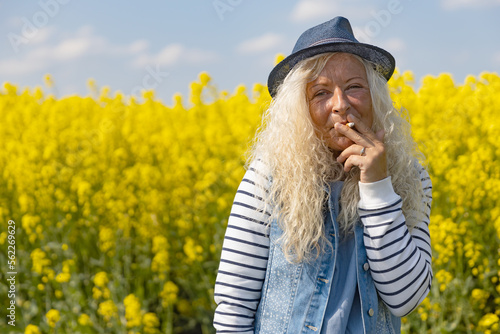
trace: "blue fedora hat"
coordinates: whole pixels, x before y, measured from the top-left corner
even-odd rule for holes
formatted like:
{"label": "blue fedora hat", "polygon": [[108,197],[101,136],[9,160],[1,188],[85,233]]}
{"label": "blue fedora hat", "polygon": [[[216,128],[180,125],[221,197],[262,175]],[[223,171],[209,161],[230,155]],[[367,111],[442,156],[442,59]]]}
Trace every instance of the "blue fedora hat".
{"label": "blue fedora hat", "polygon": [[291,54],[276,65],[269,75],[268,82],[268,89],[272,97],[276,95],[278,88],[284,80],[293,67],[303,60],[322,53],[335,52],[342,52],[354,54],[362,58],[377,64],[377,69],[388,81],[393,74],[395,67],[395,59],[390,53],[378,47],[368,44],[360,43],[354,36],[350,23],[346,18],[338,16],[331,20],[311,28],[306,31],[300,36],[295,45]]}

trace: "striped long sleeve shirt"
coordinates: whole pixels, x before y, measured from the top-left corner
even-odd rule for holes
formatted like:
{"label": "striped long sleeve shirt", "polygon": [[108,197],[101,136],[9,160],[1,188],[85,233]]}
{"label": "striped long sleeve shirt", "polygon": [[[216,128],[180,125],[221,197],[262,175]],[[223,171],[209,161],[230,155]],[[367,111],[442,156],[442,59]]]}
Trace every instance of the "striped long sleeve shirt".
{"label": "striped long sleeve shirt", "polygon": [[[426,219],[418,223],[413,229],[409,230],[402,212],[402,200],[393,190],[390,177],[374,183],[359,183],[360,199],[358,206],[359,215],[364,226],[364,241],[371,273],[380,297],[395,316],[405,316],[417,307],[429,292],[432,279],[430,233],[428,228],[432,196],[432,187],[430,178],[425,169],[420,167],[420,174],[424,195],[422,208],[425,212]],[[222,250],[220,264],[215,286],[214,296],[217,306],[214,316],[214,326],[218,333],[253,333],[254,317],[257,309],[266,272],[269,244],[266,225],[269,214],[260,210],[263,206],[263,201],[269,181],[264,171],[266,166],[258,162],[248,169],[237,191],[229,219]]]}

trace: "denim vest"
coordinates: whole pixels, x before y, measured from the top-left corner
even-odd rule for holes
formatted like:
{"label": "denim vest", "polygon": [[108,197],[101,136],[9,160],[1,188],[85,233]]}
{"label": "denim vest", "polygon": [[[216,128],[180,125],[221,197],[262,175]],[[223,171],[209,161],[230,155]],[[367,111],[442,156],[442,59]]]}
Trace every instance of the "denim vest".
{"label": "denim vest", "polygon": [[[337,257],[338,239],[338,224],[336,220],[339,210],[339,200],[343,182],[334,182],[329,190],[328,211],[325,216],[325,233],[333,247],[325,246],[323,252],[316,258],[298,263],[290,263],[286,259],[278,239],[283,232],[275,220],[270,226],[270,244],[268,264],[260,302],[256,315],[255,326],[255,333],[320,333],[334,275],[335,262],[344,260]],[[363,227],[360,221],[355,228],[355,247],[357,262],[357,280],[361,304],[364,333],[400,333],[401,323],[400,318],[392,315],[385,305],[379,298],[370,273],[363,238]]]}

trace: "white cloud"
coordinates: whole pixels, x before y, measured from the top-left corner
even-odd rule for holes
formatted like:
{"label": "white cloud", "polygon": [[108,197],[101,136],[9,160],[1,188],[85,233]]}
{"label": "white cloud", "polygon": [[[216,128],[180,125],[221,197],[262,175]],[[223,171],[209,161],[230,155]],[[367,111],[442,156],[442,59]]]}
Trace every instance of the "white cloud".
{"label": "white cloud", "polygon": [[391,53],[396,52],[400,52],[405,51],[406,47],[406,45],[405,41],[399,38],[392,38],[381,42],[381,47],[390,52]]}
{"label": "white cloud", "polygon": [[63,40],[55,46],[55,50],[54,51],[56,58],[64,60],[67,59],[73,59],[92,54],[105,54],[112,51],[116,47],[101,37],[95,34],[93,28],[90,26],[83,26],[78,30],[74,36],[71,36]]}
{"label": "white cloud", "polygon": [[339,6],[334,1],[328,0],[302,0],[293,8],[291,15],[291,20],[295,22],[300,22],[320,19],[334,15],[340,11]]}
{"label": "white cloud", "polygon": [[133,53],[137,53],[144,52],[148,49],[149,45],[149,42],[145,40],[138,40],[129,45],[128,50],[129,52]]}
{"label": "white cloud", "polygon": [[74,61],[80,58],[88,56],[134,57],[138,54],[147,50],[148,46],[148,42],[144,40],[138,40],[126,45],[117,45],[110,42],[104,38],[95,34],[94,29],[90,26],[83,26],[78,31],[69,34],[57,33],[56,29],[51,27],[44,27],[39,29],[37,33],[33,38],[29,39],[27,43],[19,45],[23,52],[12,58],[5,59],[0,59],[0,75],[10,76],[15,75],[27,74],[42,70],[57,63]]}
{"label": "white cloud", "polygon": [[441,5],[443,9],[448,10],[452,10],[472,8],[487,8],[491,7],[500,6],[500,0],[441,0]]}
{"label": "white cloud", "polygon": [[54,28],[52,27],[44,27],[39,29],[36,35],[32,38],[31,37],[30,43],[37,44],[42,44],[48,42],[49,39],[54,36],[55,32],[56,32]]}
{"label": "white cloud", "polygon": [[195,64],[203,64],[214,60],[218,58],[217,54],[213,52],[194,48],[189,48],[180,44],[167,45],[156,54],[149,52],[150,43],[145,39],[136,40],[128,44],[115,44],[96,34],[92,26],[85,26],[72,33],[60,33],[55,28],[47,27],[41,28],[34,37],[19,46],[22,51],[14,57],[0,59],[0,76],[7,76],[26,75],[48,69],[55,65],[74,64],[80,59],[91,56],[118,58],[128,60],[132,66],[142,68],[147,65],[160,66],[172,66],[180,63]]}
{"label": "white cloud", "polygon": [[143,67],[147,65],[170,66],[180,63],[198,64],[210,62],[218,58],[214,52],[197,49],[188,48],[180,44],[172,44],[167,46],[166,46],[156,54],[149,54],[145,52],[140,53],[133,61],[132,63],[134,67]]}
{"label": "white cloud", "polygon": [[238,45],[237,51],[241,53],[258,53],[262,52],[267,51],[275,47],[280,45],[283,41],[283,36],[273,33],[268,33],[263,35],[243,42]]}
{"label": "white cloud", "polygon": [[78,58],[83,56],[86,54],[90,53],[92,49],[91,49],[93,42],[91,39],[82,38],[73,39],[65,40],[55,47],[54,52],[54,56],[58,59],[62,60],[66,60]]}
{"label": "white cloud", "polygon": [[8,59],[0,61],[0,75],[7,77],[11,76],[28,74],[45,69],[45,62],[38,62],[21,60],[14,58]]}
{"label": "white cloud", "polygon": [[179,44],[173,44],[163,48],[154,58],[156,58],[154,63],[157,63],[161,65],[173,65],[178,62],[181,58],[185,50],[183,46]]}

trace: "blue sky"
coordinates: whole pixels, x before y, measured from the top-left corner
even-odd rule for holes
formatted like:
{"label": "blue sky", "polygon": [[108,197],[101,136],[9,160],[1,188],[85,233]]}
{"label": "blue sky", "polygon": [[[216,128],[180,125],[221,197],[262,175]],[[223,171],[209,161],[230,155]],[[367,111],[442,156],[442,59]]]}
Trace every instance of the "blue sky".
{"label": "blue sky", "polygon": [[119,90],[128,95],[137,93],[143,88],[154,88],[158,97],[170,105],[172,95],[177,92],[187,96],[190,82],[196,79],[200,72],[208,71],[218,89],[232,91],[239,84],[265,83],[277,53],[289,54],[300,34],[308,28],[339,15],[349,18],[359,40],[385,48],[394,55],[399,70],[412,70],[419,84],[422,76],[428,74],[451,73],[457,83],[461,83],[467,74],[478,75],[484,71],[500,73],[500,0],[437,0],[433,1],[391,0],[378,1],[360,0],[170,0],[129,1],[65,0],[11,1],[0,1],[0,82],[8,81],[23,87],[43,86],[43,76],[48,73],[53,76],[58,97],[73,94],[88,95],[87,80],[93,77],[99,86],[109,86],[113,92]]}

